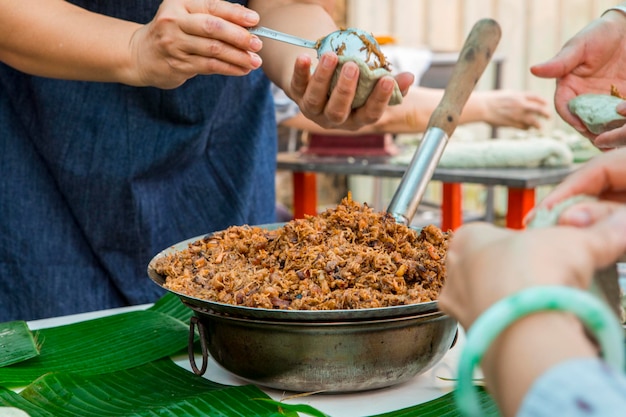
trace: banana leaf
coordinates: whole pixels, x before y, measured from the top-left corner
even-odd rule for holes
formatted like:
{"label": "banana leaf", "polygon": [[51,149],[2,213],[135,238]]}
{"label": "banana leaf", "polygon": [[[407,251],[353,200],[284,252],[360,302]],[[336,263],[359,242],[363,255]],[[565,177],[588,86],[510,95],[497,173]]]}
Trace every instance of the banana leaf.
{"label": "banana leaf", "polygon": [[[68,372],[52,373],[44,376],[25,388],[19,395],[8,390],[0,391],[0,405],[21,408],[33,417],[65,416],[70,417],[145,417],[149,416],[170,417],[194,417],[207,416],[238,417],[256,416],[260,417],[297,416],[298,412],[312,416],[325,416],[325,414],[307,405],[285,404],[272,400],[256,386],[250,385],[236,387],[219,384],[197,376],[178,366],[166,358],[131,369],[104,374],[87,376]],[[454,403],[453,392],[439,398],[416,406],[371,417],[454,417],[461,416]],[[483,388],[479,388],[479,393],[486,417],[499,416],[496,405]]]}
{"label": "banana leaf", "polygon": [[35,338],[40,342],[41,348],[40,355],[25,361],[0,368],[0,386],[11,388],[25,386],[41,376],[49,372],[69,371],[90,374],[104,373],[136,366],[174,354],[187,346],[189,329],[186,324],[166,314],[145,310],[120,314],[53,328],[41,329],[35,333]]}
{"label": "banana leaf", "polygon": [[268,399],[259,399],[268,403],[276,405],[280,410],[286,410],[298,413],[303,413],[308,416],[317,417],[332,417],[309,405],[303,404],[292,404],[284,403],[279,401]]}
{"label": "banana leaf", "polygon": [[17,408],[24,411],[28,413],[30,417],[55,417],[54,415],[39,407],[34,405],[20,396],[19,394],[8,389],[0,387],[0,406],[5,407],[12,407]]}
{"label": "banana leaf", "polygon": [[[281,403],[271,399],[257,387],[250,385],[239,387],[224,386],[199,377],[176,365],[168,357],[186,347],[188,334],[188,321],[193,312],[174,295],[167,294],[148,310],[120,314],[65,326],[40,330],[34,334],[41,343],[41,355],[22,362],[0,368],[0,385],[15,387],[30,384],[19,394],[0,387],[0,406],[12,406],[26,411],[33,417],[68,416],[114,416],[118,417],[135,416],[186,417],[203,416],[296,416],[300,415],[321,416],[326,414],[307,405]],[[416,415],[430,417],[453,417],[460,416],[451,393],[427,403],[371,417],[407,417]],[[478,388],[486,416],[498,416],[497,408],[484,389]]]}
{"label": "banana leaf", "polygon": [[183,304],[179,297],[171,293],[167,293],[162,297],[152,306],[148,310],[154,311],[169,315],[185,323],[189,323],[190,318],[193,314],[193,310]]}
{"label": "banana leaf", "polygon": [[39,354],[39,349],[31,332],[26,322],[22,321],[13,321],[0,324],[0,367],[6,366],[12,364],[35,357]]}
{"label": "banana leaf", "polygon": [[[417,416],[424,417],[463,417],[457,407],[454,398],[454,392],[449,393],[433,400],[414,406],[391,412],[376,415],[370,417],[413,417]],[[482,408],[484,417],[499,417],[500,415],[498,407],[491,397],[482,386],[478,386],[477,390]]]}
{"label": "banana leaf", "polygon": [[185,370],[166,358],[143,365],[137,368],[90,376],[66,372],[52,373],[44,376],[27,387],[19,394],[0,392],[0,405],[18,407],[28,412],[33,417],[61,416],[66,417],[145,417],[149,416],[170,417],[182,416],[191,417],[210,416],[233,417],[265,416],[270,417],[296,417],[297,413],[280,411],[277,405],[261,401],[270,398],[258,388],[252,385],[233,387],[222,385],[197,376]]}

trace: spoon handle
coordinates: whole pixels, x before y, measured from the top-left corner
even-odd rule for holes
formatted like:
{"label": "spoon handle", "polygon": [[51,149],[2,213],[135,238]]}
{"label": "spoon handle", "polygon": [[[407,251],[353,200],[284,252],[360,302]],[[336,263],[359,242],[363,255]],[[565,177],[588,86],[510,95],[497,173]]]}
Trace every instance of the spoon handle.
{"label": "spoon handle", "polygon": [[462,111],[469,97],[493,55],[501,36],[501,29],[498,23],[492,19],[482,19],[474,25],[459,54],[458,59],[439,105],[432,114],[427,128],[432,126],[440,128],[450,137],[457,126]]}
{"label": "spoon handle", "polygon": [[317,49],[317,41],[312,41],[281,32],[261,26],[249,28],[249,32],[255,34],[255,35],[273,39],[279,41],[299,46],[313,49]]}

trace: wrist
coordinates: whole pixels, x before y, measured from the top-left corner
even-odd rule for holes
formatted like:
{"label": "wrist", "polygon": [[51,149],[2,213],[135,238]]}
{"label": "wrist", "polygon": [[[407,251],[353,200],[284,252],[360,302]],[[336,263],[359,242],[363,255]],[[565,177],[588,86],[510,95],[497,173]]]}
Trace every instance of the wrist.
{"label": "wrist", "polygon": [[[526,289],[498,301],[482,314],[472,325],[467,332],[465,344],[459,362],[457,393],[455,398],[458,406],[468,414],[480,415],[481,410],[472,381],[474,367],[480,364],[485,353],[498,336],[516,322],[535,313],[561,311],[574,314],[595,337],[601,347],[604,359],[610,366],[621,371],[624,365],[623,329],[612,310],[603,301],[586,291],[569,287],[555,286],[541,286]],[[496,400],[508,415],[515,410],[526,391],[529,381],[505,389],[509,391],[503,399],[497,390],[493,393]],[[507,373],[506,380],[516,380],[515,367],[526,366],[533,361],[533,357],[524,356],[517,362],[519,358],[508,356],[507,366],[498,368],[497,373]],[[563,357],[561,352],[550,345],[543,345],[550,351],[549,355],[553,357],[544,362],[551,363],[574,357],[589,356],[589,350],[568,350],[570,356]],[[517,349],[528,343],[535,344],[541,336],[534,335],[517,343]],[[567,334],[572,333],[566,320],[559,324],[564,325]],[[533,324],[530,319],[524,322],[535,327],[542,323]],[[544,331],[552,331],[552,327],[544,325]],[[565,339],[560,333],[554,336],[561,340]],[[489,371],[485,373],[487,378],[494,378]],[[560,317],[551,315],[547,317]]]}
{"label": "wrist", "polygon": [[540,312],[522,318],[514,323],[499,336],[486,352],[481,366],[489,391],[498,401],[503,416],[514,415],[526,394],[537,379],[554,366],[571,359],[598,356],[596,346],[588,339],[581,323],[572,315],[560,312]]}

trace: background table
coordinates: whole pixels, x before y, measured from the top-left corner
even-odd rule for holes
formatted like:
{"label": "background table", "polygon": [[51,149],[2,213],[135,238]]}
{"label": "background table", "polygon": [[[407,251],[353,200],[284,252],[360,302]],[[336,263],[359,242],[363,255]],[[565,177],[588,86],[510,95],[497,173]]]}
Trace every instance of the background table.
{"label": "background table", "polygon": [[[454,230],[462,224],[462,183],[470,183],[491,186],[500,185],[508,188],[506,223],[507,228],[524,229],[523,220],[526,215],[535,205],[535,189],[540,186],[557,184],[573,171],[575,167],[556,168],[502,168],[464,169],[440,168],[436,169],[432,179],[443,182],[442,207],[442,220],[441,229],[446,230]],[[317,156],[293,152],[280,152],[277,157],[277,169],[292,171],[293,175],[294,216],[301,219],[305,214],[312,215],[317,214],[317,193],[315,173],[329,173],[349,175],[366,175],[380,177],[402,177],[407,166],[391,163],[391,157],[385,156],[362,157],[358,158],[348,157]]]}

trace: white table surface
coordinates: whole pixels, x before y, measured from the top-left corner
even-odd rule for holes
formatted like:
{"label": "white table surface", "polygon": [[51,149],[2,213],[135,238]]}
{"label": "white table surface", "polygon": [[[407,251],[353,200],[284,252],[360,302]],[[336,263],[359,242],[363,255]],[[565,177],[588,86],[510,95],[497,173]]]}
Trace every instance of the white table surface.
{"label": "white table surface", "polygon": [[[295,394],[261,387],[261,389],[274,399],[296,404],[307,404],[333,417],[363,417],[393,411],[412,406],[437,398],[451,391],[454,387],[454,382],[444,380],[440,378],[454,378],[462,344],[464,339],[462,331],[459,331],[459,337],[456,344],[434,368],[402,384],[386,388],[349,394],[317,394],[289,399],[284,399]],[[31,330],[68,324],[124,312],[145,309],[151,305],[135,306],[32,321],[27,322]],[[215,382],[232,386],[249,384],[223,369],[210,358],[207,370],[204,377]],[[178,365],[191,372],[188,356],[172,357]],[[198,358],[198,364],[202,358]]]}

